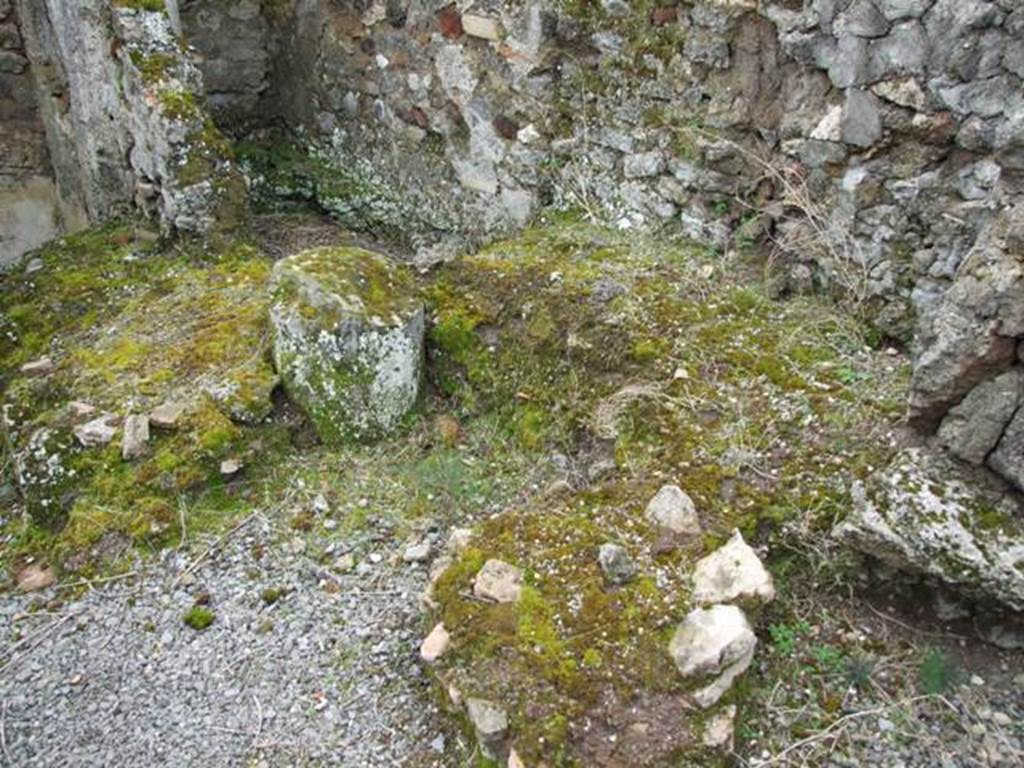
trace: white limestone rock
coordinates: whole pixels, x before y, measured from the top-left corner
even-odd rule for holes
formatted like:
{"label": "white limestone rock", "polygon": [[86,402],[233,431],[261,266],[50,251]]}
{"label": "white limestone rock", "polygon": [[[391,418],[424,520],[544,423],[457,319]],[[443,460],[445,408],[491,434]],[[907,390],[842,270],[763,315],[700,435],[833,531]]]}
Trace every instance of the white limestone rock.
{"label": "white limestone rock", "polygon": [[149,420],[146,415],[133,414],[126,417],[124,422],[122,438],[122,458],[127,461],[139,458],[147,452],[150,433]]}
{"label": "white limestone rock", "polygon": [[307,413],[322,440],[329,443],[374,439],[394,430],[418,398],[423,362],[424,312],[422,303],[415,295],[410,276],[382,256],[359,248],[316,248],[285,259],[274,266],[271,318],[274,334],[273,352],[275,364],[288,395]]}
{"label": "white limestone rock", "polygon": [[485,16],[474,14],[464,14],[461,20],[464,33],[470,36],[491,41],[498,41],[501,37],[501,29],[498,20]]}
{"label": "white limestone rock", "polygon": [[693,574],[694,591],[693,600],[700,605],[720,603],[735,603],[747,605],[765,604],[774,599],[775,591],[772,577],[756,554],[737,530],[726,544],[696,563]]}
{"label": "white limestone rock", "polygon": [[99,417],[88,422],[74,427],[73,434],[81,445],[88,448],[105,446],[112,441],[117,431],[118,418],[111,414],[104,414]]}
{"label": "white limestone rock", "polygon": [[750,665],[757,643],[757,639],[747,618],[741,609],[728,605],[715,605],[708,608],[697,608],[690,612],[679,626],[669,646],[669,652],[682,676],[701,682],[702,686],[691,693],[692,698],[703,709],[714,705]]}
{"label": "white limestone rock", "polygon": [[508,720],[506,711],[492,701],[475,698],[468,698],[466,702],[467,712],[470,720],[474,727],[478,742],[484,755],[492,760],[496,759],[496,755],[500,752],[503,743],[508,734]]}
{"label": "white limestone rock", "polygon": [[478,573],[474,581],[473,592],[475,597],[500,603],[508,603],[518,601],[522,588],[522,572],[519,568],[500,560],[492,559],[487,561]]}
{"label": "white limestone rock", "polygon": [[702,736],[702,743],[706,748],[727,751],[732,750],[734,741],[734,732],[737,709],[736,705],[727,705],[707,720]]}
{"label": "white limestone rock", "polygon": [[448,648],[450,641],[450,635],[442,623],[438,623],[421,643],[420,652],[421,659],[428,664],[432,664],[440,658]]}

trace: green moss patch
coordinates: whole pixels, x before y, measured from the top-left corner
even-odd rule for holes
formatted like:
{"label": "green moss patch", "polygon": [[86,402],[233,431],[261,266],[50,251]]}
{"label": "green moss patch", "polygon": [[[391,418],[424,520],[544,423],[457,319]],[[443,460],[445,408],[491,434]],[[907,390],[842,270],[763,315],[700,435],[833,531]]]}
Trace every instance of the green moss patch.
{"label": "green moss patch", "polygon": [[[260,453],[284,439],[279,430],[265,421],[271,410],[270,394],[277,381],[269,359],[267,323],[269,260],[242,242],[210,253],[197,247],[160,248],[147,237],[136,238],[130,225],[113,225],[57,241],[39,252],[40,270],[3,275],[0,295],[6,326],[3,341],[4,402],[7,415],[4,445],[18,471],[31,524],[48,531],[46,545],[60,562],[86,551],[114,532],[134,542],[157,545],[176,536],[185,517],[200,517],[196,504],[213,513],[237,505],[239,500],[219,498],[220,462],[231,457],[258,464]],[[174,430],[153,428],[144,456],[131,462],[121,458],[120,429],[107,447],[82,447],[72,434],[75,427],[106,413],[118,420],[132,413],[146,413],[164,403],[181,403],[184,412]],[[53,372],[39,378],[20,375],[20,365],[45,355],[53,361]],[[16,536],[35,548],[41,541],[27,529]]]}
{"label": "green moss patch", "polygon": [[[287,268],[279,271],[274,290],[274,299],[287,301],[295,298],[299,281],[314,280],[319,289],[350,305],[352,311],[368,318],[390,319],[394,314],[403,317],[416,310],[420,305],[411,273],[378,254],[357,247],[339,246],[313,249],[292,257],[287,263]],[[313,306],[307,291],[306,319],[322,323],[324,327],[332,326],[336,320],[329,312],[329,305]]]}
{"label": "green moss patch", "polygon": [[203,631],[213,624],[216,618],[214,613],[210,609],[200,606],[195,606],[184,614],[183,621],[190,628],[197,631]]}

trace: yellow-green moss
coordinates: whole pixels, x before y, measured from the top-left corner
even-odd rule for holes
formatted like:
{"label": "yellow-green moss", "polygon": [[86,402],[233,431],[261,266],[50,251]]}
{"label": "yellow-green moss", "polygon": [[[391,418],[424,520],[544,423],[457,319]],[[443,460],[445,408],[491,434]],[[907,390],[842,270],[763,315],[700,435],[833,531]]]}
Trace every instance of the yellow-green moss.
{"label": "yellow-green moss", "polygon": [[[56,370],[45,378],[15,377],[3,395],[10,421],[5,422],[5,451],[21,451],[40,427],[48,437],[43,459],[63,469],[51,482],[24,490],[34,524],[50,530],[47,546],[61,559],[88,550],[108,533],[118,533],[139,544],[153,547],[171,539],[179,532],[182,502],[224,484],[218,469],[221,461],[280,443],[279,427],[261,424],[271,409],[270,392],[277,380],[269,361],[267,323],[269,260],[249,246],[239,243],[215,252],[182,248],[164,251],[145,240],[134,240],[130,226],[109,226],[57,241],[39,254],[45,267],[29,276],[20,271],[0,277],[0,305],[17,307],[3,340],[5,365],[13,366],[47,352]],[[73,400],[89,404],[97,413],[124,415],[128,404],[142,412],[168,401],[186,402],[188,411],[175,431],[153,430],[145,456],[127,463],[120,456],[119,433],[106,449],[82,449],[71,435],[68,403]],[[42,541],[26,535],[35,547]]]}
{"label": "yellow-green moss", "polygon": [[203,631],[213,624],[216,618],[214,612],[207,608],[202,606],[194,606],[185,613],[183,617],[183,622],[189,627],[197,631]]}
{"label": "yellow-green moss", "polygon": [[166,76],[175,63],[175,58],[167,54],[155,53],[147,55],[139,51],[133,51],[130,56],[132,62],[139,71],[144,83],[151,85],[161,82]]}
{"label": "yellow-green moss", "polygon": [[196,95],[189,91],[174,89],[167,89],[159,93],[158,97],[164,114],[173,119],[180,120],[190,120],[200,116],[200,107]]}
{"label": "yellow-green moss", "polygon": [[153,12],[164,12],[166,9],[165,0],[115,0],[116,7]]}

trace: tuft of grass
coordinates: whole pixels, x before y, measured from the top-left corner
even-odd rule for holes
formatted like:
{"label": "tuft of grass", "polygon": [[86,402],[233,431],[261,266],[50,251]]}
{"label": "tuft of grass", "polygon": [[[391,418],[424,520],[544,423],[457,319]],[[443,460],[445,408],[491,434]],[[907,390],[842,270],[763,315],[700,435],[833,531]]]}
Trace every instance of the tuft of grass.
{"label": "tuft of grass", "polygon": [[262,590],[261,594],[261,598],[264,604],[268,605],[273,605],[288,594],[289,590],[287,587],[269,587]]}
{"label": "tuft of grass", "polygon": [[193,630],[202,631],[208,628],[215,620],[215,615],[213,611],[203,606],[194,606],[184,614],[183,619],[184,623]]}

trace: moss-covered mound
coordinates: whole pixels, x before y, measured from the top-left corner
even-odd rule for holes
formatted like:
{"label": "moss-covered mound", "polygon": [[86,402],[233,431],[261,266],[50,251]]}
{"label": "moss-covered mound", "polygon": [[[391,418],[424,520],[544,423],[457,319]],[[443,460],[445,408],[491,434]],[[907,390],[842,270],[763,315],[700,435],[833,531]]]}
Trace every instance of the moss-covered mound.
{"label": "moss-covered mound", "polygon": [[[215,254],[159,247],[145,231],[114,225],[56,241],[33,258],[28,267],[0,276],[0,306],[4,320],[2,358],[5,448],[13,464],[30,519],[57,539],[57,549],[66,554],[86,548],[109,533],[137,540],[161,541],[178,530],[183,499],[199,489],[221,484],[220,463],[227,458],[243,459],[260,435],[259,425],[271,411],[270,393],[277,380],[270,363],[267,319],[269,263],[258,251],[239,243]],[[123,457],[121,424],[130,414],[150,415],[163,406],[164,419],[154,418],[148,440],[127,459]]]}
{"label": "moss-covered mound", "polygon": [[[703,721],[714,713],[695,714],[667,651],[670,635],[690,607],[690,567],[737,528],[760,545],[781,542],[796,528],[825,530],[847,505],[849,479],[862,475],[886,457],[871,435],[898,414],[904,372],[869,348],[870,336],[855,322],[815,299],[769,302],[736,262],[726,262],[684,242],[665,243],[575,223],[527,233],[445,267],[432,283],[432,371],[436,384],[467,414],[493,412],[524,445],[560,453],[566,476],[551,492],[483,522],[473,542],[435,584],[436,616],[451,634],[450,648],[436,664],[439,678],[465,696],[497,702],[508,711],[511,740],[526,765],[679,765],[680,756],[701,754]],[[705,536],[680,544],[651,527],[643,511],[661,484],[676,482],[695,500]],[[493,557],[522,569],[526,587],[515,603],[491,604],[473,597],[473,579],[485,561]],[[622,545],[637,564],[637,576],[622,587],[609,584],[599,567],[598,548],[607,542]]]}

